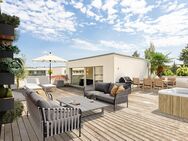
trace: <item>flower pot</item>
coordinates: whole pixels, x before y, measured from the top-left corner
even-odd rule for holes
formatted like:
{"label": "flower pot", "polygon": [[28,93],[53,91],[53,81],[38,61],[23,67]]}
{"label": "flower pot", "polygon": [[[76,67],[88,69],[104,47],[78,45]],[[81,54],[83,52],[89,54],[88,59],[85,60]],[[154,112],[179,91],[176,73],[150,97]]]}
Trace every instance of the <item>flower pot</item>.
{"label": "flower pot", "polygon": [[0,85],[7,85],[14,84],[14,75],[10,73],[0,72]]}
{"label": "flower pot", "polygon": [[4,51],[0,51],[0,58],[13,58],[13,52],[11,51],[6,51],[2,50]]}
{"label": "flower pot", "polygon": [[6,24],[0,24],[0,40],[14,40],[14,27],[10,25]]}

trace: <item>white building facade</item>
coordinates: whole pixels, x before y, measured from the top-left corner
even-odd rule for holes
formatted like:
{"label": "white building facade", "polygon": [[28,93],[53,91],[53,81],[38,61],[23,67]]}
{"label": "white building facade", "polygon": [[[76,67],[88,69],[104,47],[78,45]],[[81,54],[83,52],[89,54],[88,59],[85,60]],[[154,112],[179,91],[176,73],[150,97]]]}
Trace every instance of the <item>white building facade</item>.
{"label": "white building facade", "polygon": [[[113,83],[118,82],[120,77],[128,76],[132,79],[134,77],[138,77],[141,79],[148,77],[149,73],[149,69],[150,65],[149,62],[144,59],[140,58],[136,58],[116,53],[111,53],[107,54],[95,56],[84,58],[73,60],[68,61],[67,66],[67,71],[69,78],[69,82],[73,85],[83,86],[95,84],[97,82],[111,82]],[[75,72],[83,72],[79,75],[76,75]]]}

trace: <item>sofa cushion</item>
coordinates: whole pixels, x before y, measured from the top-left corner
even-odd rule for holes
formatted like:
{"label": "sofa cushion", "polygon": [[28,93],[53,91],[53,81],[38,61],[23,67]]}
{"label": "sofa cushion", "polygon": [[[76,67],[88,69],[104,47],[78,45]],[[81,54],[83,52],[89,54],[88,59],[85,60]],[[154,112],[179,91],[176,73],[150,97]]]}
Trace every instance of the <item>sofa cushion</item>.
{"label": "sofa cushion", "polygon": [[104,94],[104,92],[96,91],[86,91],[85,94],[87,97],[90,97],[95,95]]}
{"label": "sofa cushion", "polygon": [[114,83],[110,83],[109,89],[108,92],[110,94],[112,89],[114,85]]}
{"label": "sofa cushion", "polygon": [[98,82],[97,84],[96,82],[95,89],[96,91],[105,92],[103,93],[108,93],[109,91],[109,89],[110,83],[108,83]]}
{"label": "sofa cushion", "polygon": [[98,100],[104,101],[110,103],[114,103],[114,97],[109,94],[100,94],[95,97],[97,97],[97,101]]}
{"label": "sofa cushion", "polygon": [[50,106],[50,108],[55,108],[60,107],[60,103],[56,101],[52,100],[48,100],[48,102]]}
{"label": "sofa cushion", "polygon": [[110,94],[111,96],[115,96],[117,91],[119,87],[116,85],[115,84],[111,90]]}
{"label": "sofa cushion", "polygon": [[44,100],[44,98],[34,92],[33,92],[29,94],[28,97],[28,99],[29,97],[31,101],[37,106],[37,101],[42,100]]}
{"label": "sofa cushion", "polygon": [[125,89],[123,85],[122,85],[120,86],[119,86],[116,92],[116,94],[117,94],[121,93],[125,91]]}
{"label": "sofa cushion", "polygon": [[41,108],[51,108],[51,107],[48,101],[44,100],[38,100],[37,102],[37,106]]}

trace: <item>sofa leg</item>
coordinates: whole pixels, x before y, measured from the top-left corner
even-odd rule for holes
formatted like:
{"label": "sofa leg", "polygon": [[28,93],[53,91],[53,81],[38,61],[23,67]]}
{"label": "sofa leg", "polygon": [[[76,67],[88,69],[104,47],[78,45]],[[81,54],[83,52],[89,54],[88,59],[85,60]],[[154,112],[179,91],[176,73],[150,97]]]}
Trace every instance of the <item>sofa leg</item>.
{"label": "sofa leg", "polygon": [[79,128],[79,137],[81,137],[81,128]]}
{"label": "sofa leg", "polygon": [[114,111],[116,111],[116,104],[114,104]]}
{"label": "sofa leg", "polygon": [[26,114],[27,118],[29,116],[29,112],[27,110]]}

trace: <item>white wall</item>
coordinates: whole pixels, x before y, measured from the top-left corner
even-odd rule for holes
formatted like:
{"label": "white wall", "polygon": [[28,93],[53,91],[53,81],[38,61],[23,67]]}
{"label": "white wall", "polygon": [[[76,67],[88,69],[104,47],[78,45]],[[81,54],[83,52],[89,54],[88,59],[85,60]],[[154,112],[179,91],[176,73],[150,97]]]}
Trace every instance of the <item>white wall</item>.
{"label": "white wall", "polygon": [[69,72],[69,79],[70,77],[70,72],[68,70],[71,68],[91,67],[96,66],[103,66],[103,82],[114,82],[114,66],[113,68],[114,64],[114,55],[107,55],[105,56],[101,56],[90,58],[83,59],[81,60],[69,61],[67,64],[67,70],[68,68],[67,72]]}
{"label": "white wall", "polygon": [[115,66],[114,64],[114,69],[115,73],[114,74],[115,82],[118,82],[120,77],[124,76],[128,76],[132,79],[134,77],[139,77],[141,79],[145,78],[143,77],[148,77],[148,65],[146,60],[139,59],[135,58],[122,56],[118,55],[115,55],[114,62]]}

